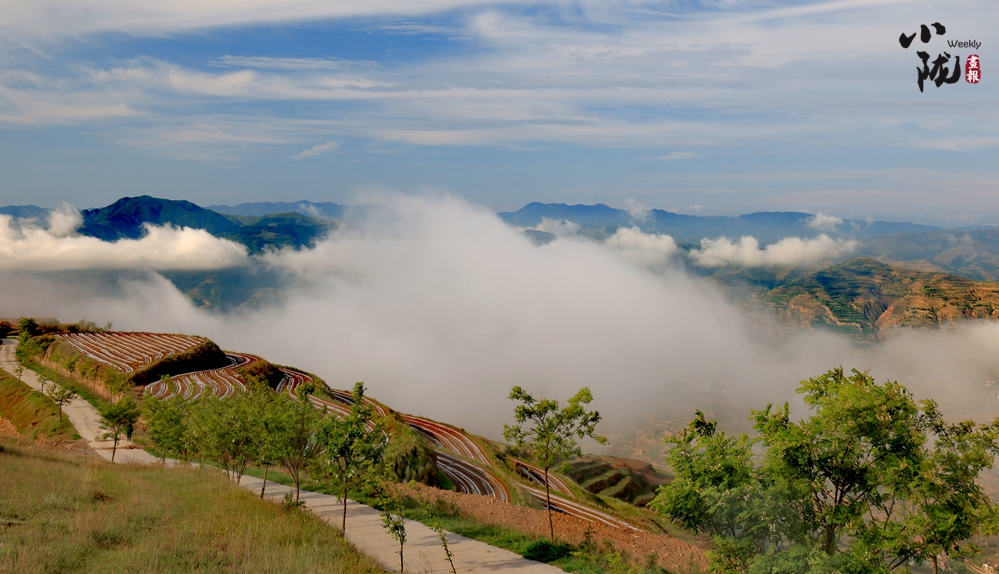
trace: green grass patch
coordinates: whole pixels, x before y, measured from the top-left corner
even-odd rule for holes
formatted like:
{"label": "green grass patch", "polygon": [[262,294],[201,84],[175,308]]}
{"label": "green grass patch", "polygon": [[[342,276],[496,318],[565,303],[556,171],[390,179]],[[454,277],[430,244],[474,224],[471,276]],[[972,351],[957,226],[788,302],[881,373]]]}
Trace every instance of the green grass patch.
{"label": "green grass patch", "polygon": [[331,527],[312,514],[263,501],[211,470],[179,467],[116,465],[46,449],[32,448],[29,443],[10,437],[0,437],[0,521],[4,534],[0,548],[0,572],[36,573],[49,572],[76,573],[164,573],[200,571],[227,573],[362,573],[382,571],[368,558],[358,552]]}
{"label": "green grass patch", "polygon": [[29,369],[55,383],[66,388],[73,390],[78,395],[99,410],[109,404],[104,399],[95,394],[86,386],[47,367],[31,359],[22,359],[21,364],[27,369]]}
{"label": "green grass patch", "polygon": [[19,432],[33,439],[42,439],[52,442],[60,442],[79,439],[76,430],[65,417],[60,418],[57,406],[52,400],[29,387],[4,371],[0,370],[0,415],[12,422]]}

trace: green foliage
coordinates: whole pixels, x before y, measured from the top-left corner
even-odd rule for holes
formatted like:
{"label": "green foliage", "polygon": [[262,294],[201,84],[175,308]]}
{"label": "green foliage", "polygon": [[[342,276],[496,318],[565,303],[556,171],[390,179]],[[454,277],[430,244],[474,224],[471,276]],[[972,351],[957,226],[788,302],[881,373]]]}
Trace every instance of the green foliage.
{"label": "green foliage", "polygon": [[385,447],[384,456],[384,469],[395,482],[407,483],[413,481],[431,486],[443,486],[436,462],[435,452],[426,439],[399,419],[389,419],[385,429],[392,438]]}
{"label": "green foliage", "polygon": [[144,399],[143,412],[143,417],[149,430],[151,440],[164,460],[168,455],[184,460],[189,460],[191,452],[189,443],[185,438],[187,434],[187,422],[183,399],[176,394],[167,399],[161,399],[151,396]]}
{"label": "green foliage", "polygon": [[18,330],[21,337],[34,337],[40,334],[41,330],[39,325],[35,319],[30,317],[21,317],[18,323]]}
{"label": "green foliage", "polygon": [[287,470],[294,482],[295,490],[295,500],[299,501],[301,484],[307,470],[319,454],[322,448],[316,437],[325,414],[314,408],[308,397],[314,392],[307,386],[299,389],[297,400],[292,399],[287,393],[281,394],[275,404],[276,417],[273,422],[277,440],[275,448],[276,457]]}
{"label": "green foliage", "polygon": [[112,462],[114,461],[117,447],[123,436],[130,437],[136,421],[140,414],[139,408],[129,396],[114,403],[109,404],[99,410],[100,421],[100,428],[105,431],[103,435],[103,439],[111,439],[113,443]]}
{"label": "green foliage", "polygon": [[932,401],[917,403],[903,386],[893,381],[878,386],[869,375],[854,370],[848,377],[841,368],[802,382],[799,390],[813,415],[801,421],[793,420],[787,405],[752,412],[763,455],[757,463],[752,455],[755,442],[746,437],[728,438],[699,412],[686,430],[668,439],[667,461],[673,468],[677,479],[662,487],[652,506],[665,516],[689,528],[712,533],[717,547],[711,554],[711,571],[762,573],[888,572],[908,563],[926,563],[942,552],[959,558],[976,553],[976,548],[965,541],[995,524],[995,511],[975,480],[981,471],[992,467],[999,445],[999,422],[978,426],[971,422],[948,424]]}
{"label": "green foliage", "polygon": [[142,367],[134,372],[130,377],[133,385],[144,385],[157,381],[164,375],[174,375],[197,371],[214,369],[227,366],[231,363],[224,352],[211,340],[205,339],[202,343],[184,352],[167,356],[158,361]]}
{"label": "green foliage", "polygon": [[400,548],[398,552],[400,559],[400,572],[404,572],[404,547],[407,537],[404,516],[396,510],[390,509],[386,509],[380,513],[383,526],[393,539],[399,542]]}
{"label": "green foliage", "polygon": [[550,490],[548,475],[551,468],[564,464],[569,458],[583,454],[576,440],[589,437],[602,444],[607,441],[604,437],[595,435],[595,427],[601,418],[597,411],[586,411],[583,405],[589,404],[594,398],[586,386],[570,398],[566,407],[560,409],[558,401],[549,399],[536,399],[519,386],[514,386],[508,398],[521,402],[514,410],[515,425],[504,425],[504,438],[530,453],[534,461],[543,469],[550,527],[550,539],[554,542],[554,530],[551,517]]}
{"label": "green foliage", "polygon": [[62,421],[62,408],[64,405],[69,403],[77,397],[77,394],[72,389],[55,385],[51,385],[48,390],[47,394],[57,406],[59,413],[59,420]]}
{"label": "green foliage", "polygon": [[382,424],[372,424],[372,408],[364,400],[364,384],[358,381],[353,388],[353,401],[350,414],[343,417],[331,416],[323,418],[317,428],[316,439],[318,448],[321,452],[315,461],[315,471],[320,480],[325,480],[336,486],[343,505],[342,528],[345,532],[345,525],[347,506],[346,501],[350,488],[357,486],[364,475],[378,467],[383,456],[385,445],[385,435]]}
{"label": "green foliage", "polygon": [[46,350],[58,339],[51,335],[27,336],[26,332],[22,331],[17,349],[16,348],[15,354],[19,362],[28,361],[45,354]]}
{"label": "green foliage", "polygon": [[286,375],[272,364],[264,360],[259,360],[255,362],[238,368],[237,373],[246,381],[252,385],[257,384],[266,386],[272,389],[276,389]]}

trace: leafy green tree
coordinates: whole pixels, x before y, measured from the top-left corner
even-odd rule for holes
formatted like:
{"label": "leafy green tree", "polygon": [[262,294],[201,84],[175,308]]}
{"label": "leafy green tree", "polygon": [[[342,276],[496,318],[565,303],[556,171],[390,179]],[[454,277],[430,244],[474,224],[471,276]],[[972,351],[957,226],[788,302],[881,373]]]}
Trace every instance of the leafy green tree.
{"label": "leafy green tree", "polygon": [[233,478],[239,483],[244,472],[255,453],[259,438],[258,430],[255,423],[255,415],[249,398],[245,395],[241,394],[225,400],[211,396],[190,405],[188,427],[190,436],[194,437],[202,456],[213,461],[225,472],[227,477]]}
{"label": "leafy green tree", "polygon": [[993,466],[999,442],[999,420],[989,425],[976,425],[970,421],[951,424],[944,421],[934,401],[923,401],[922,405],[935,445],[925,453],[918,476],[902,490],[887,490],[877,503],[877,509],[854,531],[854,536],[872,553],[878,554],[890,568],[911,561],[931,563],[935,574],[938,570],[938,555],[947,554],[959,559],[977,555],[981,550],[977,545],[965,542],[996,524],[996,510],[976,479],[981,472]]}
{"label": "leafy green tree", "polygon": [[775,544],[795,536],[798,530],[794,519],[796,515],[786,502],[794,498],[772,482],[761,481],[752,459],[752,450],[757,441],[743,435],[733,438],[718,430],[715,420],[707,420],[701,411],[696,411],[696,415],[687,428],[665,439],[667,464],[673,469],[674,480],[660,487],[651,507],[668,518],[696,532],[706,532],[713,537],[716,547],[710,554],[712,569],[722,572],[745,572],[754,558],[770,543]]}
{"label": "leafy green tree", "polygon": [[63,406],[71,402],[78,396],[72,389],[52,384],[54,385],[50,385],[47,395],[56,403],[59,413],[59,420],[62,422]]}
{"label": "leafy green tree", "polygon": [[521,402],[514,410],[515,425],[504,425],[504,438],[514,443],[517,447],[530,453],[536,464],[543,469],[551,540],[555,541],[550,498],[549,471],[555,467],[563,468],[568,459],[582,454],[576,439],[590,437],[602,444],[607,441],[604,437],[595,435],[595,426],[602,419],[597,411],[586,411],[583,405],[589,404],[593,399],[591,391],[586,386],[570,398],[566,407],[560,409],[558,401],[549,399],[536,399],[519,386],[514,386],[508,398]]}
{"label": "leafy green tree", "polygon": [[280,461],[281,426],[280,422],[281,414],[279,407],[280,395],[275,394],[265,383],[249,384],[251,407],[253,414],[255,428],[258,438],[253,456],[254,463],[264,468],[264,474],[260,494],[260,498],[264,497],[269,469]]}
{"label": "leafy green tree", "polygon": [[14,368],[13,371],[16,376],[17,376],[19,382],[23,381],[22,380],[22,376],[24,371],[24,367],[19,363],[17,363]]}
{"label": "leafy green tree", "polygon": [[41,332],[40,326],[34,318],[28,317],[21,317],[18,323],[19,339],[23,342],[32,337],[39,335]]}
{"label": "leafy green tree", "polygon": [[317,437],[318,446],[321,452],[316,461],[317,474],[331,482],[336,487],[342,501],[342,529],[344,533],[347,510],[347,498],[350,488],[357,485],[365,473],[379,465],[383,456],[385,444],[385,435],[381,424],[372,424],[372,409],[364,400],[364,384],[358,381],[353,388],[353,401],[350,414],[344,417],[330,416],[325,418],[319,426]]}
{"label": "leafy green tree", "polygon": [[99,421],[101,429],[105,431],[101,437],[113,440],[112,463],[115,458],[117,447],[122,437],[130,434],[133,427],[140,414],[139,408],[129,396],[114,403],[107,404],[99,412],[100,417]]}
{"label": "leafy green tree", "polygon": [[[175,456],[183,460],[187,460],[189,453],[188,444],[185,438],[187,430],[187,415],[184,409],[183,398],[175,394],[169,398],[164,399],[148,396],[144,402],[144,418],[149,428],[150,438],[160,451],[163,463],[168,454]],[[161,379],[170,385],[170,378],[167,374]]]}
{"label": "leafy green tree", "polygon": [[104,373],[104,381],[112,397],[120,398],[129,390],[133,387],[130,377],[124,373],[110,369]]}
{"label": "leafy green tree", "polygon": [[[715,572],[740,572],[752,574],[888,573],[910,563],[932,563],[935,569],[937,554],[966,557],[979,551],[968,539],[995,528],[997,513],[975,480],[984,469],[991,468],[999,448],[999,419],[989,425],[945,422],[934,401],[917,401],[896,381],[878,385],[865,373],[836,369],[801,383],[799,390],[813,414],[802,420],[792,420],[788,406],[753,412],[758,441],[727,438],[698,412],[688,429],[669,439],[667,459],[676,474],[673,483],[662,487],[653,505],[660,513],[690,528],[713,533],[716,544],[710,568]],[[757,447],[761,452],[757,458],[750,455]]]}
{"label": "leafy green tree", "polygon": [[813,416],[800,422],[792,421],[788,405],[775,410],[770,404],[762,411],[754,411],[755,427],[766,447],[765,472],[798,488],[806,494],[808,506],[804,510],[823,550],[830,555],[837,550],[843,531],[890,498],[902,496],[918,476],[922,464],[928,419],[905,388],[896,382],[877,385],[869,375],[855,370],[847,377],[841,367],[802,382],[798,390],[807,406],[814,411]]}
{"label": "leafy green tree", "polygon": [[314,408],[309,398],[314,391],[308,384],[299,389],[297,399],[293,399],[289,394],[283,393],[276,404],[277,410],[280,414],[275,424],[277,431],[277,458],[288,471],[295,485],[295,501],[298,502],[300,497],[300,486],[306,472],[321,451],[316,435],[323,417],[324,413]]}

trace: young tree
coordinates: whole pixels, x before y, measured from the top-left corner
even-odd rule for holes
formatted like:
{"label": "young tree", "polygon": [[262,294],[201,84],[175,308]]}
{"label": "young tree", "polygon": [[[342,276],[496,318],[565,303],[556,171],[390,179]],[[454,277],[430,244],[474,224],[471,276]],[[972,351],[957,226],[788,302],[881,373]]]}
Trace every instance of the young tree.
{"label": "young tree", "polygon": [[227,477],[236,479],[238,484],[247,465],[253,457],[259,437],[249,399],[246,395],[240,394],[232,398],[224,400],[211,396],[190,405],[189,429],[203,457],[209,458],[222,468]]}
{"label": "young tree", "polygon": [[46,386],[50,381],[45,376],[41,375],[37,375],[36,379],[39,383],[41,387],[41,391],[44,395],[46,392]]}
{"label": "young tree", "polygon": [[400,572],[404,572],[404,557],[403,553],[407,535],[405,525],[405,519],[400,513],[389,508],[380,513],[382,519],[383,527],[387,530],[391,537],[400,542],[400,550],[397,552],[400,556]]}
{"label": "young tree", "polygon": [[126,374],[113,370],[108,370],[104,377],[104,381],[112,397],[116,397],[119,399],[123,396],[125,392],[132,388],[133,384],[130,378]]}
{"label": "young tree", "polygon": [[16,363],[14,368],[13,370],[18,379],[18,383],[22,381],[22,376],[24,371],[24,367],[19,363]]}
{"label": "young tree", "polygon": [[106,431],[103,435],[103,439],[113,439],[112,463],[114,461],[117,447],[123,435],[130,434],[134,424],[140,413],[138,407],[131,398],[127,397],[114,403],[109,404],[99,411],[100,419],[100,428]]}
{"label": "young tree", "polygon": [[264,498],[269,468],[280,461],[280,411],[278,407],[280,396],[275,394],[265,383],[249,384],[249,395],[252,407],[255,428],[258,438],[253,456],[254,463],[264,468],[264,476],[259,497]]}
{"label": "young tree", "polygon": [[385,437],[381,424],[370,424],[372,419],[372,409],[364,400],[364,384],[358,381],[353,388],[353,401],[350,414],[344,417],[330,416],[325,418],[320,425],[317,435],[318,445],[322,452],[317,459],[318,474],[328,480],[336,486],[343,504],[342,521],[342,529],[344,533],[347,510],[347,498],[350,488],[358,483],[364,472],[376,467],[380,462],[384,453]]}
{"label": "young tree", "polygon": [[453,560],[453,553],[449,548],[448,544],[447,533],[444,529],[444,527],[440,520],[433,520],[428,526],[436,533],[437,533],[442,547],[452,570],[452,574],[456,574],[456,571]]}
{"label": "young tree", "polygon": [[59,420],[62,421],[63,405],[68,404],[78,396],[72,389],[55,385],[50,385],[48,395],[57,405],[59,413]]}
{"label": "young tree", "polygon": [[316,434],[324,413],[314,408],[309,398],[314,390],[307,384],[299,389],[297,400],[286,394],[282,394],[276,404],[279,417],[276,422],[277,432],[277,457],[289,472],[295,485],[295,501],[298,502],[300,497],[300,485],[306,471],[320,452]]}
{"label": "young tree", "polygon": [[159,448],[161,455],[161,459],[165,464],[165,459],[168,454],[187,460],[188,456],[187,442],[185,438],[187,426],[187,415],[184,409],[183,400],[177,394],[167,399],[161,399],[154,397],[147,397],[144,402],[144,418],[149,428],[151,441]]}
{"label": "young tree", "polygon": [[595,426],[602,419],[597,411],[586,411],[583,406],[594,400],[588,387],[584,387],[571,398],[565,408],[560,409],[557,400],[543,399],[537,400],[519,386],[514,386],[508,398],[522,403],[515,407],[514,417],[517,425],[504,425],[504,438],[530,453],[537,464],[543,469],[551,540],[555,541],[550,498],[549,471],[558,465],[563,465],[569,458],[583,454],[576,440],[589,436],[601,444],[607,442],[604,437],[595,435]]}

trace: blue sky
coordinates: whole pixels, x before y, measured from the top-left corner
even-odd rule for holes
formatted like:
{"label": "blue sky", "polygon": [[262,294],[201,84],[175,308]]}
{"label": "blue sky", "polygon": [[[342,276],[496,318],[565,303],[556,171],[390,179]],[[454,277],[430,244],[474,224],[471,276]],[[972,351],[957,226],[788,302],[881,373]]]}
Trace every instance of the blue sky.
{"label": "blue sky", "polygon": [[[515,209],[530,201],[623,204],[629,201],[685,213],[733,215],[758,210],[801,210],[853,217],[905,219],[950,225],[999,224],[996,181],[999,116],[992,74],[999,6],[990,1],[670,2],[483,2],[458,0],[338,2],[325,1],[35,0],[0,5],[0,204],[100,206],[126,195],[148,194],[209,204],[272,200],[359,201],[372,190],[449,192],[495,209]],[[982,57],[983,82],[916,88],[916,49]],[[947,34],[902,50],[897,37],[936,21],[947,25]],[[946,40],[978,40],[979,49],[947,49]]]}

